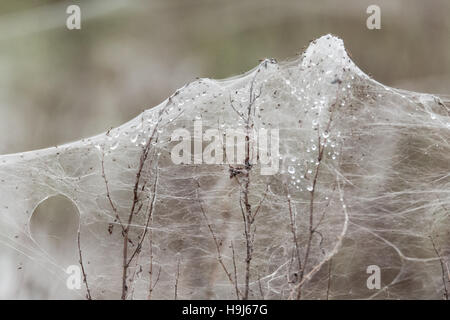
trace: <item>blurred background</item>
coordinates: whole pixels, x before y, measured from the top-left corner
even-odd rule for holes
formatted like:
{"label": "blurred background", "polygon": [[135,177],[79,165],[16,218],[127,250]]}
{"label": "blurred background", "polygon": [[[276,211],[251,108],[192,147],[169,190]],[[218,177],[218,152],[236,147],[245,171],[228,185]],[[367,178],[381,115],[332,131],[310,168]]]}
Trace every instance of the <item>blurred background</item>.
{"label": "blurred background", "polygon": [[[260,58],[271,57],[281,60],[293,58],[313,39],[328,33],[336,34],[343,39],[348,50],[359,67],[384,84],[405,89],[450,95],[450,1],[446,0],[354,0],[348,1],[250,0],[109,0],[64,1],[36,0],[0,0],[0,154],[13,153],[52,146],[76,140],[102,132],[119,125],[136,116],[143,110],[158,104],[178,88],[197,77],[223,78],[242,73],[254,67]],[[71,3],[81,6],[81,30],[67,30],[66,25],[66,9]],[[381,7],[381,30],[368,30],[366,26],[367,8],[371,3]]]}

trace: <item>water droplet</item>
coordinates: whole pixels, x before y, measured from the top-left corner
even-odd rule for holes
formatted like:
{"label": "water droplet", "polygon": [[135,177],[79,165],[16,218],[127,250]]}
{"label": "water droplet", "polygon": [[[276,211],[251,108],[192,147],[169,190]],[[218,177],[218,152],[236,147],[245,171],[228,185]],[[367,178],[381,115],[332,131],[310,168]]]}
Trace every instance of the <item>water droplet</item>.
{"label": "water droplet", "polygon": [[138,134],[137,134],[131,138],[130,140],[133,144],[134,143],[136,142],[138,138]]}
{"label": "water droplet", "polygon": [[313,189],[313,187],[312,186],[308,186],[307,189],[307,190],[311,192]]}
{"label": "water droplet", "polygon": [[322,134],[322,135],[326,140],[329,136],[329,132],[328,131],[324,131]]}
{"label": "water droplet", "polygon": [[119,144],[119,143],[120,142],[116,141],[111,145],[110,150],[114,150],[118,148]]}
{"label": "water droplet", "polygon": [[288,168],[288,172],[291,174],[294,174],[295,172],[295,168],[293,166],[289,166]]}

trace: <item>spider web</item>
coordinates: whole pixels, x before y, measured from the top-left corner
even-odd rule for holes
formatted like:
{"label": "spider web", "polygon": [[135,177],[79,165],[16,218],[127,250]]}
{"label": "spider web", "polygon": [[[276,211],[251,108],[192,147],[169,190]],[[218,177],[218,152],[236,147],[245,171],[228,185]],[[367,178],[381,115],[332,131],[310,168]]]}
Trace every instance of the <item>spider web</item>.
{"label": "spider web", "polygon": [[[160,105],[146,111],[128,123],[97,136],[50,149],[0,156],[0,245],[4,278],[12,279],[0,291],[6,297],[84,298],[88,294],[84,282],[80,290],[70,290],[66,286],[68,265],[80,265],[80,254],[90,294],[93,299],[260,299],[442,298],[449,286],[450,120],[445,98],[390,88],[370,78],[351,61],[341,40],[329,34],[316,40],[295,60],[279,63],[267,58],[249,73],[225,80],[200,79],[181,88]],[[194,141],[194,123],[201,120],[203,130],[214,129],[223,136],[230,128],[251,132],[248,143],[251,150],[257,145],[253,133],[262,129],[279,131],[278,173],[264,176],[256,154],[249,155],[249,162],[242,165],[191,163],[173,164],[171,152],[177,143],[171,135],[179,128],[192,132],[192,143],[198,142],[205,149],[207,141]],[[56,257],[34,236],[29,223],[38,206],[58,195],[71,201],[79,212],[79,247],[76,239],[70,239],[69,258]],[[365,270],[371,265],[380,266],[382,288],[372,290],[365,284],[370,275]],[[128,261],[124,278],[124,252]]]}

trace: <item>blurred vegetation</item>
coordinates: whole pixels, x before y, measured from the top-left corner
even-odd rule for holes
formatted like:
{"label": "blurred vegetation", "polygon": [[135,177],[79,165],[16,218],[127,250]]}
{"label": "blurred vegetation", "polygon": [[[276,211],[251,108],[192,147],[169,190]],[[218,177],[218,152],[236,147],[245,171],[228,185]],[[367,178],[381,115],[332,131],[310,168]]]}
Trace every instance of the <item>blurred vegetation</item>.
{"label": "blurred vegetation", "polygon": [[[450,2],[446,0],[420,0],[376,1],[381,8],[381,30],[367,30],[366,25],[366,8],[374,1],[358,0],[345,1],[251,0],[94,0],[79,1],[1,0],[0,5],[0,154],[24,151],[63,143],[99,133],[127,121],[145,109],[156,105],[178,88],[197,77],[224,78],[244,72],[254,67],[262,57],[272,57],[283,60],[295,57],[309,41],[327,33],[333,33],[344,39],[347,48],[358,65],[377,80],[388,85],[414,90],[445,94],[450,94]],[[79,4],[82,12],[82,29],[69,31],[65,25],[66,9],[69,4]]]}

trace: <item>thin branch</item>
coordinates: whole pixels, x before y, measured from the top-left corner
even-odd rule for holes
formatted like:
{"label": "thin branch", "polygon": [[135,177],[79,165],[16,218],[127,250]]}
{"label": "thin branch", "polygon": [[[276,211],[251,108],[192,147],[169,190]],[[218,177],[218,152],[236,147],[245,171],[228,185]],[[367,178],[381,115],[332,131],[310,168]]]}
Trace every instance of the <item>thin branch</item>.
{"label": "thin branch", "polygon": [[328,271],[328,279],[327,288],[326,299],[329,300],[329,296],[331,283],[331,273],[332,263],[332,259],[329,260]]}
{"label": "thin branch", "polygon": [[[223,261],[220,246],[221,245],[218,240],[213,229],[211,224],[210,224],[203,206],[202,202],[199,197],[198,190],[200,187],[200,185],[198,181],[196,181],[198,187],[196,191],[196,197],[199,203],[200,209],[208,228],[215,245],[217,253],[217,257],[218,261],[230,282],[235,288],[237,298],[238,300],[242,296],[239,290],[237,282],[237,276],[235,272],[235,279],[234,281],[231,274],[228,270]],[[233,256],[233,263],[235,269],[236,265],[234,259],[234,249],[232,246]]]}
{"label": "thin branch", "polygon": [[[161,267],[159,267],[159,270],[155,281],[153,284],[153,231],[151,227],[149,230],[149,242],[150,260],[149,279],[149,287],[148,300],[151,300],[151,297],[154,290],[159,280],[160,275],[161,271]],[[152,219],[153,221],[153,217],[152,215]]]}
{"label": "thin branch", "polygon": [[443,288],[444,291],[443,296],[444,300],[449,300],[449,294],[446,283],[447,282],[445,278],[445,265],[446,265],[437,248],[434,241],[432,236],[429,236],[431,242],[434,250],[436,254],[439,259],[440,263],[442,276]]}
{"label": "thin branch", "polygon": [[148,299],[149,300],[151,300],[151,296],[160,278],[161,271],[161,267],[159,267],[158,273],[155,281],[153,285],[152,284],[150,280],[149,292]]}
{"label": "thin branch", "polygon": [[252,223],[254,221],[266,197],[267,196],[270,183],[267,183],[265,191],[262,198],[259,203],[251,219],[252,219]]}
{"label": "thin branch", "polygon": [[233,101],[231,97],[231,93],[230,95],[229,100],[230,101],[230,105],[232,108],[238,115],[242,120],[247,121],[241,113],[237,110],[233,104]]}
{"label": "thin branch", "polygon": [[88,300],[92,300],[91,292],[90,291],[85,270],[82,257],[82,254],[80,242],[80,230],[78,230],[77,240],[79,256],[79,263],[81,267],[83,277],[83,281],[86,287],[87,294],[86,295],[86,296]]}
{"label": "thin branch", "polygon": [[262,286],[261,283],[261,279],[259,275],[258,276],[258,285],[260,293],[262,300],[264,300],[265,296],[263,292]]}
{"label": "thin branch", "polygon": [[177,300],[178,294],[178,286],[180,271],[180,258],[178,258],[177,270],[175,286],[174,299],[175,300]]}
{"label": "thin branch", "polygon": [[231,242],[232,256],[233,265],[234,273],[234,281],[236,293],[237,298],[239,301],[240,293],[238,287],[238,282],[237,269],[236,265],[235,254],[233,242]]}
{"label": "thin branch", "polygon": [[[308,237],[305,254],[303,260],[303,265],[300,273],[299,284],[297,287],[297,299],[301,299],[301,293],[302,285],[304,282],[304,278],[305,272],[308,262],[312,244],[312,240],[314,235],[317,231],[316,230],[320,223],[314,226],[314,201],[316,192],[319,173],[323,158],[324,151],[327,138],[324,138],[323,145],[321,142],[320,130],[318,128],[318,150],[317,163],[312,183],[312,188],[310,192],[309,214]],[[338,85],[335,102],[331,105],[330,110],[330,116],[324,132],[329,132],[332,124],[334,110],[338,104],[339,100],[340,83]],[[322,220],[324,213],[321,218]]]}
{"label": "thin branch", "polygon": [[157,187],[159,178],[158,169],[156,172],[156,177],[154,182],[151,201],[149,200],[150,204],[146,214],[147,215],[147,219],[146,224],[144,230],[139,238],[140,239],[136,248],[132,254],[127,264],[127,266],[129,266],[135,256],[140,253],[142,246],[142,245],[149,230],[150,222],[152,219],[155,206],[157,190]]}
{"label": "thin branch", "polygon": [[255,102],[261,95],[262,89],[259,90],[259,94],[254,94],[254,86],[259,70],[259,68],[253,77],[253,78],[250,84],[249,93],[249,101],[247,109],[246,125],[245,148],[245,170],[242,170],[242,174],[244,182],[241,184],[237,175],[234,175],[241,189],[241,194],[239,203],[243,219],[246,248],[244,287],[244,292],[242,298],[244,300],[248,300],[250,288],[249,289],[250,281],[251,262],[253,257],[254,243],[254,228],[252,232],[252,226],[255,221],[254,218],[259,211],[262,201],[254,214],[252,211],[252,207],[249,200],[250,186],[251,181],[250,178],[250,173],[253,166],[250,162],[250,132],[254,126],[251,115],[252,115],[252,108]]}
{"label": "thin branch", "polygon": [[299,273],[301,269],[302,271],[302,264],[300,256],[300,249],[297,235],[295,217],[293,213],[291,202],[291,200],[289,196],[289,191],[287,186],[286,185],[286,190],[287,196],[286,194],[288,204],[288,208],[289,212],[290,220],[291,231],[295,248],[295,253],[297,260]]}
{"label": "thin branch", "polygon": [[112,200],[108,181],[106,177],[104,163],[104,159],[105,153],[104,155],[104,150],[102,150],[101,168],[102,170],[102,177],[104,181],[106,189],[106,196],[112,209],[115,216],[115,218],[119,223],[122,229],[122,233],[125,229],[124,226],[118,214],[117,208],[114,204]]}
{"label": "thin branch", "polygon": [[[136,206],[140,200],[140,193],[139,189],[143,171],[147,159],[150,151],[153,140],[157,141],[158,137],[154,138],[157,133],[159,121],[153,129],[152,133],[148,139],[146,145],[143,147],[141,155],[135,182],[133,189],[133,200],[129,215],[128,220],[123,233],[124,237],[123,242],[122,272],[122,300],[126,299],[128,288],[126,283],[127,281],[127,273],[129,265],[128,253],[129,231],[131,225],[134,217],[141,209],[143,205],[140,205],[136,210]],[[161,114],[164,109],[160,110],[160,115]]]}

